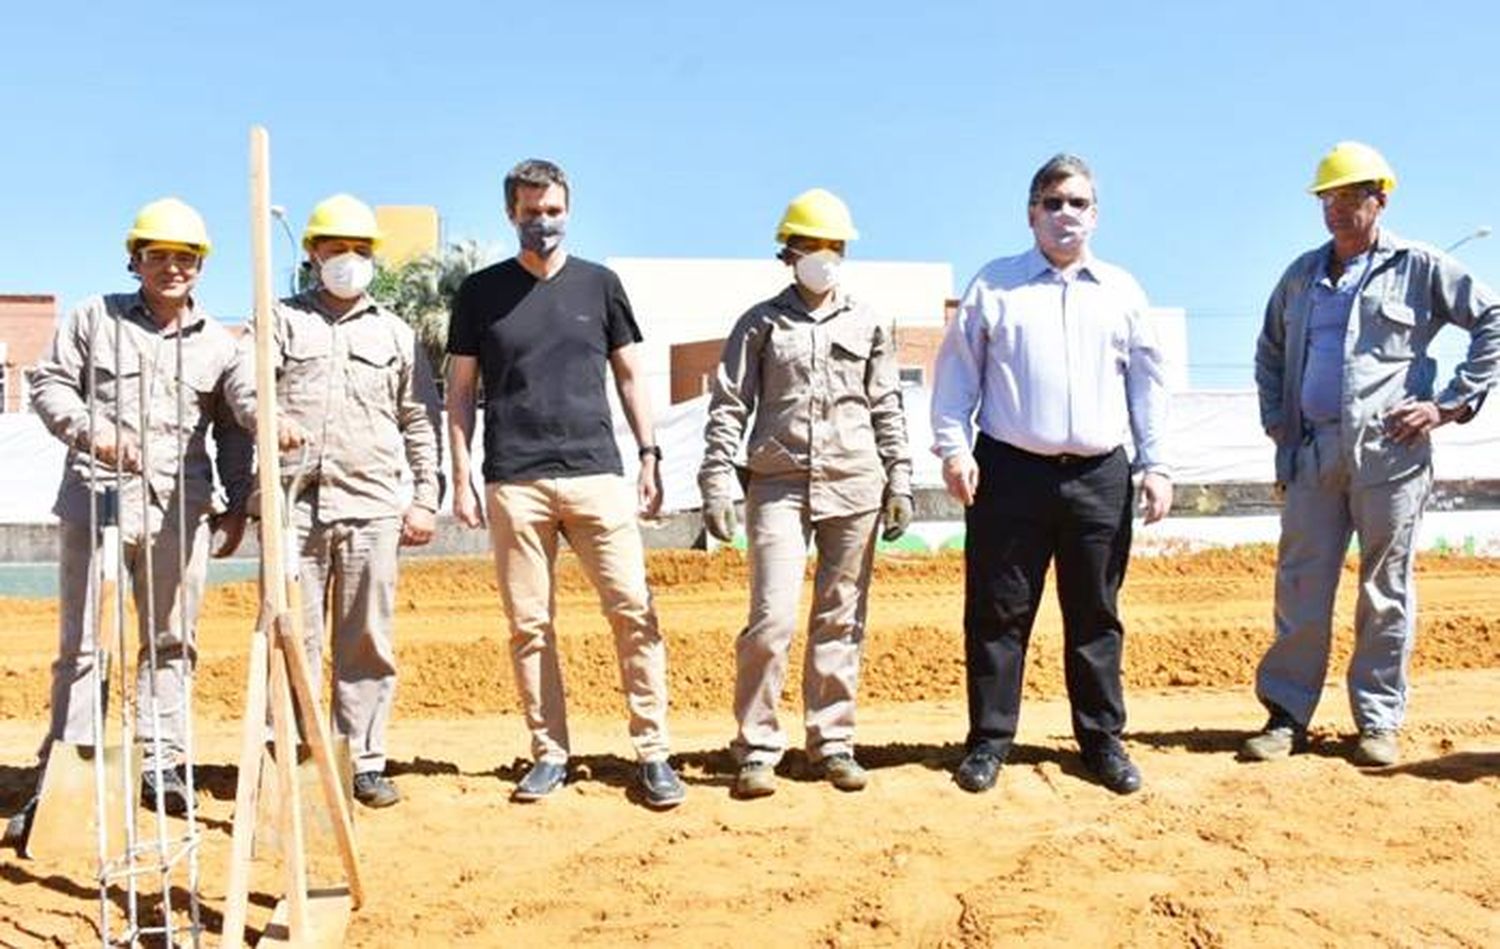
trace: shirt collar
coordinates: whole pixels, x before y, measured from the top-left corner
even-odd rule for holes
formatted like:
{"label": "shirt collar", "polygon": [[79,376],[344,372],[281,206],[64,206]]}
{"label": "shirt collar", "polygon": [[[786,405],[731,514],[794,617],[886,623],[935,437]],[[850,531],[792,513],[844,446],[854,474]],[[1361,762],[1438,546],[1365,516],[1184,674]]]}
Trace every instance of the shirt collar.
{"label": "shirt collar", "polygon": [[299,293],[294,299],[302,308],[312,310],[332,322],[342,322],[350,320],[377,309],[379,305],[368,293],[362,293],[354,305],[342,314],[336,314],[326,307],[316,289],[308,289]]}
{"label": "shirt collar", "polygon": [[[811,319],[815,318],[797,290],[795,282],[785,288],[771,301],[777,308]],[[820,308],[817,319],[824,320],[851,308],[852,304],[846,292],[840,288],[836,288],[830,301]]]}
{"label": "shirt collar", "polygon": [[164,330],[159,327],[152,311],[146,301],[142,292],[138,289],[132,296],[127,311],[132,319],[144,327],[163,335],[170,336],[180,332],[184,335],[189,335],[202,328],[206,321],[206,314],[199,310],[193,298],[189,297],[187,315],[180,320],[175,330]]}
{"label": "shirt collar", "polygon": [[[1062,278],[1065,271],[1060,270],[1044,255],[1039,247],[1034,244],[1025,254],[1025,271],[1028,281],[1055,275]],[[1074,279],[1088,278],[1091,282],[1098,283],[1099,279],[1095,266],[1096,261],[1091,252],[1086,248],[1081,259],[1066,271]]]}

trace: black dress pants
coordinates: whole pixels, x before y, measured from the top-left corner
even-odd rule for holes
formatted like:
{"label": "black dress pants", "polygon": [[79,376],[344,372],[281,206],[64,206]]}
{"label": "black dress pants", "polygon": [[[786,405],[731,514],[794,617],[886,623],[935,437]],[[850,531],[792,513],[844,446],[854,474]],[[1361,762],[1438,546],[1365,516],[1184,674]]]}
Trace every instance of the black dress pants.
{"label": "black dress pants", "polygon": [[1018,722],[1026,651],[1050,562],[1055,560],[1057,588],[1064,627],[1065,676],[1075,737],[1086,758],[1117,750],[1126,719],[1121,674],[1123,627],[1118,614],[1118,592],[1125,573],[1131,537],[1132,494],[1128,461],[1123,448],[1091,458],[1037,456],[981,434],[974,449],[980,475],[976,500],[966,513],[965,649],[969,715],[968,751],[988,751],[1004,760],[1013,742]]}

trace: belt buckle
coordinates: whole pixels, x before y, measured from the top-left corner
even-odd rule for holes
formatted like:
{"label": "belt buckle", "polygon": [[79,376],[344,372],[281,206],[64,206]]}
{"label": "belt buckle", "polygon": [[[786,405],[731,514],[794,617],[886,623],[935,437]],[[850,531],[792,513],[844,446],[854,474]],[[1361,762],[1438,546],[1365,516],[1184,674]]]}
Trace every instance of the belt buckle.
{"label": "belt buckle", "polygon": [[1069,453],[1061,453],[1054,456],[1055,463],[1062,466],[1068,466],[1073,465],[1082,460],[1082,456]]}

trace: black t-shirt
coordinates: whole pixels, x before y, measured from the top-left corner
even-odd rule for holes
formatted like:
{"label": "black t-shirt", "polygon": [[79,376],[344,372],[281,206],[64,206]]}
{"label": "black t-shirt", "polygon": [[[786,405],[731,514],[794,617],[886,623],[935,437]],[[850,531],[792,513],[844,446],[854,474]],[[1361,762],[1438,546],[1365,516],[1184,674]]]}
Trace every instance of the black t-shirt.
{"label": "black t-shirt", "polygon": [[607,359],[616,349],[643,339],[618,275],[600,265],[571,256],[550,280],[537,280],[513,257],[470,275],[460,287],[451,316],[447,349],[450,354],[478,357],[484,389],[485,414],[483,478],[488,483],[623,472],[606,392]]}

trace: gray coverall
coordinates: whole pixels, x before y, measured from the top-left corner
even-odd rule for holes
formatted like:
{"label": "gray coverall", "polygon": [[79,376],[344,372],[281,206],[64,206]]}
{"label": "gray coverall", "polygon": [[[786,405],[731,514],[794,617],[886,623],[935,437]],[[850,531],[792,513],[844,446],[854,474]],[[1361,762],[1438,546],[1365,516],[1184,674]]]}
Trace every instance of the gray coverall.
{"label": "gray coverall", "polygon": [[732,747],[738,762],[776,764],[787,745],[775,708],[783,685],[810,538],[817,547],[817,563],[804,669],[806,747],[812,761],[853,751],[855,700],[877,523],[883,499],[892,494],[910,495],[911,468],[900,389],[894,328],[861,303],[840,294],[810,314],[794,285],[742,315],[727,340],[713,386],[705,435],[706,451],[699,478],[704,504],[730,501],[736,476],[734,463],[753,412],[747,449],[746,525],[751,571],[749,622],[736,641],[737,677],[734,705],[739,730]]}
{"label": "gray coverall", "polygon": [[[301,485],[290,512],[297,534],[305,650],[316,679],[321,677],[325,614],[331,611],[334,726],[350,741],[355,773],[384,772],[387,752],[386,735],[396,689],[394,617],[401,521],[408,505],[401,492],[403,460],[414,479],[410,504],[436,512],[439,502],[439,407],[430,365],[410,326],[366,296],[341,317],[325,311],[314,290],[279,302],[275,311],[275,348],[278,412],[306,432],[308,448],[285,451],[280,461],[284,479]],[[255,387],[248,370],[231,384],[233,410],[247,428],[255,425]],[[254,339],[247,336],[242,345],[253,351]]]}
{"label": "gray coverall", "polygon": [[[1312,717],[1324,683],[1330,651],[1332,612],[1339,577],[1352,532],[1359,538],[1360,566],[1354,649],[1348,672],[1348,690],[1354,721],[1362,732],[1399,729],[1404,719],[1409,661],[1415,635],[1414,553],[1418,525],[1432,482],[1430,437],[1402,444],[1386,436],[1385,414],[1407,400],[1435,400],[1440,407],[1475,406],[1500,372],[1500,299],[1451,258],[1433,248],[1403,240],[1382,227],[1373,246],[1365,281],[1358,289],[1345,336],[1341,412],[1337,423],[1314,426],[1304,422],[1301,402],[1313,284],[1326,272],[1331,243],[1302,255],[1288,269],[1270,297],[1255,357],[1262,426],[1276,438],[1276,479],[1286,490],[1275,587],[1275,638],[1257,670],[1257,695],[1264,704],[1282,709],[1305,728]],[[1437,330],[1450,323],[1471,334],[1467,356],[1444,388],[1434,395],[1436,364],[1426,351]]]}
{"label": "gray coverall", "polygon": [[[114,468],[91,464],[90,388],[93,394],[95,432],[117,430],[141,444],[147,457],[145,476],[126,473],[120,486],[119,521],[124,553],[120,582],[129,584],[138,617],[137,735],[146,745],[146,765],[154,763],[153,738],[159,733],[167,767],[177,763],[185,749],[184,693],[190,664],[195,661],[195,626],[207,569],[215,464],[232,512],[242,512],[251,486],[253,442],[229,412],[224,387],[239,358],[234,338],[222,325],[195,309],[179,329],[160,330],[139,292],[90,298],[62,322],[51,347],[29,374],[32,406],[49,431],[69,447],[54,512],[60,520],[60,638],[53,674],[50,729],[41,753],[44,760],[52,740],[93,745],[95,614],[100,564],[90,558],[99,545],[90,538],[91,481],[96,493],[115,486]],[[151,437],[141,440],[142,389]],[[211,462],[207,446],[211,427],[217,455]],[[153,675],[148,647],[155,640],[156,666]],[[98,549],[99,557],[114,557],[114,551]]]}

